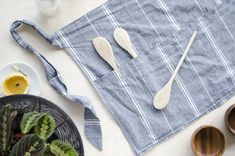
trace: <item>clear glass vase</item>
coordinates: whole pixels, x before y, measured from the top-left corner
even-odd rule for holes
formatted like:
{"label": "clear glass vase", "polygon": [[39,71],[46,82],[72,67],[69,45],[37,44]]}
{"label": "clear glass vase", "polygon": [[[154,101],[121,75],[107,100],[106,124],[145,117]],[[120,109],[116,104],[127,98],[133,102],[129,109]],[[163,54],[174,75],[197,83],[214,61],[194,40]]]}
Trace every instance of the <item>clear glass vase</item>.
{"label": "clear glass vase", "polygon": [[49,16],[53,15],[56,11],[60,4],[60,1],[62,0],[35,0],[38,7],[40,11],[41,12],[46,15]]}

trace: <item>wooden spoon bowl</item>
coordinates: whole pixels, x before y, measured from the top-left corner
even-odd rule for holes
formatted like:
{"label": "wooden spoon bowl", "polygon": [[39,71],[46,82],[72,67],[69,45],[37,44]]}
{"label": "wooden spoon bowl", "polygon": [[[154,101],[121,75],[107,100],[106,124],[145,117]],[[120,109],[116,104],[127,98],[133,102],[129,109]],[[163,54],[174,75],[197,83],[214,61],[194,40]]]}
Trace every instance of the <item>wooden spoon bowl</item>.
{"label": "wooden spoon bowl", "polygon": [[235,105],[230,106],[232,107],[228,107],[230,108],[226,111],[225,116],[225,123],[231,133],[235,134]]}
{"label": "wooden spoon bowl", "polygon": [[225,143],[225,137],[222,132],[218,129],[212,126],[202,126],[195,131],[192,137],[192,148],[196,156],[222,156],[223,152],[224,153],[226,141]]}

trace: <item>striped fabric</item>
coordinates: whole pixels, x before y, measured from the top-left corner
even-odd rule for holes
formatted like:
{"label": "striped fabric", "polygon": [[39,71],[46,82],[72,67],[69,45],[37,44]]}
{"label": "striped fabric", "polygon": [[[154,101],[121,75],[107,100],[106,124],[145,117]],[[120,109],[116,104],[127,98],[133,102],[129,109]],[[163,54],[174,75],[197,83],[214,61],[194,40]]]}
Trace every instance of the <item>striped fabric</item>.
{"label": "striped fabric", "polygon": [[[195,120],[221,105],[228,99],[234,95],[235,87],[235,78],[234,74],[235,62],[235,56],[233,52],[235,48],[235,8],[235,3],[231,0],[180,0],[176,1],[170,0],[147,0],[143,1],[137,0],[111,0],[65,27],[57,31],[52,38],[52,44],[65,49],[66,51],[81,68],[94,86],[110,112],[122,130],[136,155],[141,155],[146,151],[161,142],[183,129]],[[172,96],[169,104],[165,110],[156,110],[153,105],[153,98],[157,91],[164,86],[169,79],[179,61],[194,29],[199,32],[173,85]],[[112,71],[112,68],[98,55],[93,46],[91,40],[98,36],[105,37],[111,44],[116,58],[119,65],[117,71]],[[134,48],[138,54],[138,58],[132,59],[114,40],[113,35],[114,29],[121,27],[128,31],[133,43]]]}

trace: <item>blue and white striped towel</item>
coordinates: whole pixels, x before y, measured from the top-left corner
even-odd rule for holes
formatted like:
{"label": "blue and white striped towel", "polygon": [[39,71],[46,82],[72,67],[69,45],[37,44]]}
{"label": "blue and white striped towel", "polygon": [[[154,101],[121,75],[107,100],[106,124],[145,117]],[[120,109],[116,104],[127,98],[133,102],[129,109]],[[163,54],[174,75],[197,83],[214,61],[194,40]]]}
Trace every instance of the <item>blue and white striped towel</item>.
{"label": "blue and white striped towel", "polygon": [[[216,108],[234,95],[235,89],[235,77],[234,73],[235,67],[235,26],[235,3],[231,0],[191,0],[147,0],[143,1],[137,0],[111,0],[65,27],[56,32],[51,40],[53,44],[65,49],[66,51],[81,68],[94,86],[125,135],[136,155],[141,155],[149,149],[184,128],[198,118]],[[153,106],[153,98],[157,91],[164,86],[169,79],[180,59],[183,51],[187,44],[194,30],[198,31],[197,37],[173,85],[172,96],[169,104],[165,110],[156,110]],[[106,37],[112,45],[115,57],[120,66],[117,71],[112,71],[112,68],[98,55],[93,46],[91,40],[98,36]],[[138,54],[137,58],[133,60],[114,40],[113,36],[113,32],[117,27],[121,27],[128,31],[130,35],[135,49]]]}

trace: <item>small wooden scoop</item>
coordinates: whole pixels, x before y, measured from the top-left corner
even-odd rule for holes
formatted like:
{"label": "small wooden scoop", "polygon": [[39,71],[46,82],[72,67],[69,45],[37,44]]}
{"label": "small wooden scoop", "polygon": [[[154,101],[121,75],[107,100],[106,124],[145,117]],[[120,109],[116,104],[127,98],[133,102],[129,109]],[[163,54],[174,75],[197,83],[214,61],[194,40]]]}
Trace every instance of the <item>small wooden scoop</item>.
{"label": "small wooden scoop", "polygon": [[222,132],[218,129],[212,126],[202,126],[195,131],[192,137],[192,149],[196,156],[222,156],[225,150],[226,140],[225,142],[225,137]]}
{"label": "small wooden scoop", "polygon": [[124,49],[134,58],[138,57],[137,56],[136,52],[133,47],[131,41],[130,37],[126,31],[127,30],[125,30],[121,28],[116,28],[118,29],[115,29],[114,33],[114,37],[117,43]]}
{"label": "small wooden scoop", "polygon": [[116,66],[115,58],[113,53],[112,48],[109,42],[103,37],[97,37],[92,40],[92,41],[95,48],[97,52],[115,71],[117,68],[117,64]]}

